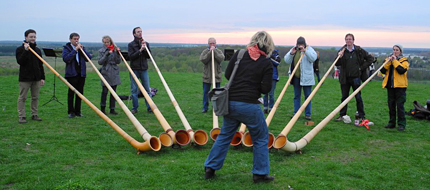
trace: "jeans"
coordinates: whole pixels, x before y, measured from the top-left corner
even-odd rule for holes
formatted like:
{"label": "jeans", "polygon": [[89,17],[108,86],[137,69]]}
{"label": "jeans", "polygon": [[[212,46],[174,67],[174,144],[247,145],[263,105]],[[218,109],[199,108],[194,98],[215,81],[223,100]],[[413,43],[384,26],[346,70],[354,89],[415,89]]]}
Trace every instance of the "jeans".
{"label": "jeans", "polygon": [[[102,86],[101,101],[100,106],[102,107],[106,107],[106,103],[108,91],[108,88],[106,86]],[[113,93],[110,93],[109,108],[110,109],[115,109],[115,103],[116,101],[113,95],[111,94]],[[117,86],[115,85],[116,86],[111,86],[114,91],[116,92],[116,90]]]}
{"label": "jeans", "polygon": [[[212,83],[207,83],[203,82],[203,110],[208,110],[209,102],[208,92],[212,89]],[[216,87],[218,88],[220,87],[220,83],[216,83]]]}
{"label": "jeans", "polygon": [[[141,83],[146,91],[151,98],[152,96],[150,91],[149,78],[148,72],[147,70],[141,71],[143,70],[133,70],[133,71],[137,78],[141,80]],[[139,106],[138,97],[139,89],[137,84],[131,74],[130,73],[131,87],[131,91],[133,107],[132,110],[136,110],[137,111]],[[151,109],[145,98],[145,101],[147,108],[148,111],[151,111]]]}
{"label": "jeans", "polygon": [[[75,113],[73,114],[80,115],[81,113],[81,101],[82,101],[77,94],[69,88],[68,93],[68,114]],[[79,76],[71,77],[66,77],[67,81],[79,92],[83,95],[84,93],[85,78],[78,75]],[[74,102],[73,102],[75,98],[75,105],[74,103],[73,105]]]}
{"label": "jeans", "polygon": [[[348,98],[351,86],[354,91],[361,85],[361,79],[359,78],[347,78],[346,83],[347,84],[341,84],[341,88],[342,96],[341,102],[342,102],[347,98]],[[363,100],[362,102],[361,92],[358,92],[356,96],[355,97],[357,109],[358,113],[360,118],[365,118],[364,107]],[[340,116],[343,116],[347,114],[347,109],[348,105],[345,105],[340,111]]]}
{"label": "jeans", "polygon": [[38,80],[40,81],[24,82],[19,82],[19,95],[17,103],[18,116],[21,117],[26,117],[25,108],[25,102],[27,98],[28,90],[31,90],[31,109],[32,115],[38,115],[38,105],[40,86],[41,88],[40,82],[42,81]]}
{"label": "jeans", "polygon": [[[301,89],[303,88],[305,99],[307,99],[311,93],[312,89],[312,86],[301,86],[300,83],[300,78],[298,78],[294,77],[292,80],[294,88],[294,100],[293,98],[294,106],[294,114],[297,113],[297,112],[301,106]],[[311,100],[308,105],[305,108],[305,116],[311,116],[311,112],[312,102]]]}
{"label": "jeans", "polygon": [[388,101],[389,113],[390,118],[388,124],[392,126],[396,126],[396,110],[397,112],[397,122],[399,127],[406,127],[406,122],[404,104],[406,101],[406,88],[387,88]]}
{"label": "jeans", "polygon": [[253,165],[252,174],[265,175],[270,174],[270,167],[268,151],[268,128],[266,124],[264,115],[259,104],[254,104],[242,102],[230,101],[229,104],[229,114],[224,117],[221,131],[212,147],[210,152],[204,164],[205,167],[209,167],[215,170],[218,170],[222,168],[228,149],[235,133],[240,124],[244,123],[247,127],[250,133],[253,144]]}
{"label": "jeans", "polygon": [[265,94],[263,98],[264,106],[265,111],[266,109],[271,110],[273,108],[275,100],[274,95],[274,94],[276,87],[277,82],[276,80],[272,80],[272,87],[271,91],[267,94]]}

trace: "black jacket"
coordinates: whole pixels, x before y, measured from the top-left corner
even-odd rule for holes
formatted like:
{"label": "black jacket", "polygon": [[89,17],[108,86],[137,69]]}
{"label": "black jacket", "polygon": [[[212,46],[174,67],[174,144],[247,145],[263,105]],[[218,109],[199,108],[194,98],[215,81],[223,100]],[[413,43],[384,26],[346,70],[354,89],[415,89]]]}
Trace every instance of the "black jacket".
{"label": "black jacket", "polygon": [[[22,46],[17,47],[16,52],[16,58],[17,62],[20,66],[19,73],[19,81],[24,82],[36,81],[40,81],[41,79],[45,80],[45,75],[43,66],[43,62],[36,57],[30,50],[26,51],[23,44]],[[31,44],[30,42],[30,46],[39,56],[43,57],[40,49],[36,47],[36,44]]]}
{"label": "black jacket", "polygon": [[[130,65],[131,69],[136,70],[147,70],[148,68],[148,60],[150,57],[147,51],[143,51],[141,52],[139,51],[141,47],[141,43],[139,39],[135,38],[133,41],[128,44],[128,54],[130,61]],[[148,49],[151,53],[150,47],[148,42],[145,42]]]}
{"label": "black jacket", "polygon": [[[270,92],[272,85],[272,81],[273,67],[270,59],[265,57],[262,55],[255,61],[250,58],[248,51],[246,51],[243,56],[240,62],[232,83],[229,90],[229,101],[234,101],[259,104],[258,98],[263,94]],[[225,76],[229,81],[233,70],[239,51],[237,51],[230,60],[225,72]]]}
{"label": "black jacket", "polygon": [[[344,54],[338,61],[335,65],[340,67],[340,74],[339,81],[341,84],[345,84],[348,77],[361,78],[362,81],[366,80],[368,76],[367,77],[366,69],[370,66],[374,59],[373,56],[359,46],[355,45],[354,46],[353,54],[354,52],[356,57],[355,63],[356,65],[350,66],[352,65],[347,65],[348,60],[350,56],[347,56],[348,52],[347,48]],[[339,51],[346,47],[346,45],[344,45]]]}

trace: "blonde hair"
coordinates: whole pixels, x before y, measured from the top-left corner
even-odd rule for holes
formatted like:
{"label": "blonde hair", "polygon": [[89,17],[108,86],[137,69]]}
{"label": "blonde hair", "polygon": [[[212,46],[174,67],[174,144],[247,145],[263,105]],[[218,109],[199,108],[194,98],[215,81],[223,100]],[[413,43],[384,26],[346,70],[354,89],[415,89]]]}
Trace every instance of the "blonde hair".
{"label": "blonde hair", "polygon": [[112,46],[114,43],[112,39],[109,35],[106,35],[102,37],[102,43],[104,43],[103,40],[106,39],[110,40]]}
{"label": "blonde hair", "polygon": [[274,43],[270,34],[269,34],[265,31],[259,31],[253,35],[250,42],[247,46],[250,47],[252,47],[258,44],[259,49],[264,51],[266,52],[268,57],[271,55],[275,48]]}

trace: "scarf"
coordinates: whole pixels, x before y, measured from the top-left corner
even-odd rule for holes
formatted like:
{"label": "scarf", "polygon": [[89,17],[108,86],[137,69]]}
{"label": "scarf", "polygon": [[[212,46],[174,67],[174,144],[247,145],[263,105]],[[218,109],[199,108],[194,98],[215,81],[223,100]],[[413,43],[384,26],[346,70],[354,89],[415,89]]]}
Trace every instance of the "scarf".
{"label": "scarf", "polygon": [[114,47],[112,43],[109,47],[108,45],[107,48],[111,51],[115,50],[114,49]]}
{"label": "scarf", "polygon": [[249,54],[252,60],[253,59],[255,61],[262,55],[266,57],[267,57],[267,54],[263,51],[259,49],[257,44],[253,45],[255,46],[247,47],[247,49]]}

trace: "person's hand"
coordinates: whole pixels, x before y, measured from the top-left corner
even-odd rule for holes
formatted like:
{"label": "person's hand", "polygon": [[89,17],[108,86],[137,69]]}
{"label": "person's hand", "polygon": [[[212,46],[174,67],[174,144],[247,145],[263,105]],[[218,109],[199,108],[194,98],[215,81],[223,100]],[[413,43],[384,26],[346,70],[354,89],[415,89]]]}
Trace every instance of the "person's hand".
{"label": "person's hand", "polygon": [[29,45],[30,47],[29,43],[24,42],[23,45],[24,43],[24,47],[27,52],[28,50]]}
{"label": "person's hand", "polygon": [[116,49],[119,53],[120,52],[120,48],[118,47],[116,47]]}
{"label": "person's hand", "polygon": [[298,46],[299,50],[299,51],[304,52],[306,51],[306,47],[304,45],[300,45]]}
{"label": "person's hand", "polygon": [[343,57],[345,49],[344,47],[342,50],[338,52],[338,56],[341,57]]}
{"label": "person's hand", "polygon": [[44,86],[45,82],[45,80],[43,79],[41,79],[40,84],[42,86]]}
{"label": "person's hand", "polygon": [[293,55],[295,54],[297,50],[296,51],[296,47],[293,47],[290,54]]}
{"label": "person's hand", "polygon": [[210,51],[213,51],[215,48],[215,46],[210,46],[209,50],[210,48]]}
{"label": "person's hand", "polygon": [[78,43],[76,47],[76,51],[78,51],[84,47],[79,43]]}
{"label": "person's hand", "polygon": [[396,59],[396,56],[394,54],[390,56],[390,61],[392,61]]}
{"label": "person's hand", "polygon": [[141,47],[140,50],[141,52],[146,50],[146,45],[145,41],[142,41]]}

